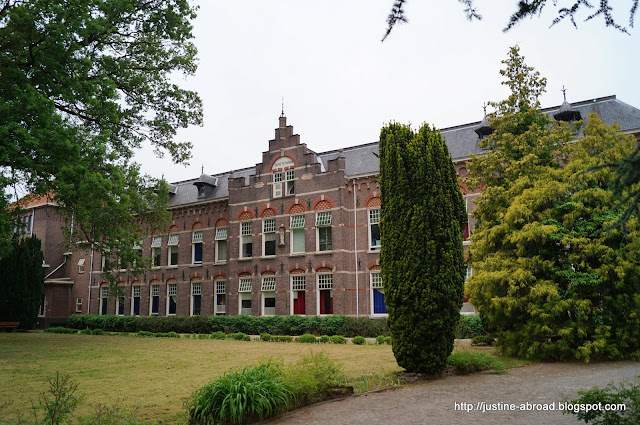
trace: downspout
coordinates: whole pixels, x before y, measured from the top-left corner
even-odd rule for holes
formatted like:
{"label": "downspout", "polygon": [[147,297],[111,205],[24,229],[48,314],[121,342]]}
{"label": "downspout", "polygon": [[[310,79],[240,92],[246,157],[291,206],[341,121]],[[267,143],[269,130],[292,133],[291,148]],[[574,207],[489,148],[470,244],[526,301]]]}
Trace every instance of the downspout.
{"label": "downspout", "polygon": [[91,244],[90,265],[90,270],[88,282],[88,289],[87,310],[87,315],[91,314],[90,313],[90,304],[91,290],[91,286],[93,274],[94,251],[93,243]]}
{"label": "downspout", "polygon": [[355,179],[353,179],[353,198],[354,220],[354,266],[355,272],[356,294],[356,318],[360,317],[359,316],[359,284],[358,267],[357,244],[357,219],[356,202]]}

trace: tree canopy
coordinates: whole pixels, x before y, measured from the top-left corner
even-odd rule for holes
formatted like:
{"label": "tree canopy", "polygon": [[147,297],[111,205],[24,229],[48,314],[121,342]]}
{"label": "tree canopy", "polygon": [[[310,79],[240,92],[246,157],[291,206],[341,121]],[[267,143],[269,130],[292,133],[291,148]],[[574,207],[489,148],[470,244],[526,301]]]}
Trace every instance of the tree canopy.
{"label": "tree canopy", "polygon": [[[628,33],[627,28],[615,21],[612,15],[613,8],[608,0],[600,0],[596,8],[588,0],[571,0],[567,2],[559,2],[554,0],[551,6],[557,9],[557,14],[550,26],[556,25],[567,18],[577,29],[576,19],[579,13],[586,9],[592,12],[586,16],[585,21],[597,18],[603,18],[606,27],[612,27],[624,33]],[[526,18],[532,18],[540,15],[549,0],[530,0],[528,1],[518,1],[515,6],[515,10],[510,17],[508,22],[503,31],[507,31]],[[388,27],[382,41],[384,41],[398,23],[404,23],[408,22],[404,7],[408,0],[395,0],[387,20]],[[474,0],[457,0],[465,6],[464,12],[469,20],[475,19],[479,20],[483,18],[474,6]],[[629,0],[630,7],[629,14],[629,27],[633,29],[634,19],[638,5],[638,0]]]}
{"label": "tree canopy", "polygon": [[474,213],[477,223],[470,247],[470,262],[474,270],[466,291],[488,327],[496,333],[498,346],[506,354],[522,357],[560,360],[565,359],[617,358],[638,355],[640,350],[640,229],[637,219],[629,219],[627,233],[606,229],[623,215],[626,206],[610,188],[615,178],[614,170],[602,166],[589,173],[584,171],[604,164],[617,162],[630,153],[634,142],[634,137],[619,133],[617,126],[604,124],[596,114],[589,115],[586,127],[581,121],[570,124],[554,121],[540,111],[537,96],[544,90],[545,82],[531,67],[526,66],[517,47],[510,50],[503,73],[513,94],[506,100],[495,104],[497,112],[488,116],[493,134],[480,142],[488,150],[486,155],[473,157],[468,164],[470,186],[483,189]]}
{"label": "tree canopy", "polygon": [[102,252],[131,251],[132,243],[165,218],[167,191],[164,182],[141,175],[139,168],[132,160],[133,152],[144,144],[150,144],[158,155],[168,153],[175,162],[186,162],[190,155],[190,143],[175,141],[176,129],[202,122],[201,100],[195,92],[183,89],[173,82],[176,75],[191,75],[196,69],[196,55],[190,20],[195,18],[195,9],[185,0],[75,0],[61,1],[39,0],[0,0],[0,106],[0,180],[5,196],[0,196],[0,229],[6,246],[9,218],[19,212],[18,208],[8,209],[7,188],[17,193],[48,196],[61,208],[69,221],[73,220],[76,238],[96,244]]}
{"label": "tree canopy", "polygon": [[382,128],[380,136],[381,236],[381,249],[380,262],[393,349],[398,364],[411,372],[435,373],[443,370],[453,347],[455,329],[458,324],[466,269],[463,256],[462,231],[467,221],[467,215],[451,157],[443,138],[438,130],[425,124],[416,133],[407,126],[393,123]]}

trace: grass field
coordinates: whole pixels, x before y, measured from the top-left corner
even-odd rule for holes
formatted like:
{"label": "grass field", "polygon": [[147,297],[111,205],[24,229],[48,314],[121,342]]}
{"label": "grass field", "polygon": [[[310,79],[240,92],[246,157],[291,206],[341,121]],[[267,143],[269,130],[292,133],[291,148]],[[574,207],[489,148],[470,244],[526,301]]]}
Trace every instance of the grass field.
{"label": "grass field", "polygon": [[[79,414],[89,414],[96,403],[137,408],[136,416],[147,421],[163,423],[175,423],[184,421],[184,402],[194,391],[230,369],[251,365],[268,358],[279,358],[290,364],[311,351],[324,351],[333,360],[343,365],[346,375],[355,382],[359,377],[372,373],[382,374],[399,370],[390,346],[282,343],[160,338],[142,338],[119,336],[66,335],[38,333],[0,333],[0,400],[11,401],[9,405],[0,411],[0,422],[16,420],[19,414],[27,414],[33,400],[47,387],[46,380],[58,372],[67,374],[79,384],[79,392],[86,397],[78,410]],[[494,352],[490,347],[457,347],[461,349]],[[516,361],[507,361],[508,367],[520,364]]]}

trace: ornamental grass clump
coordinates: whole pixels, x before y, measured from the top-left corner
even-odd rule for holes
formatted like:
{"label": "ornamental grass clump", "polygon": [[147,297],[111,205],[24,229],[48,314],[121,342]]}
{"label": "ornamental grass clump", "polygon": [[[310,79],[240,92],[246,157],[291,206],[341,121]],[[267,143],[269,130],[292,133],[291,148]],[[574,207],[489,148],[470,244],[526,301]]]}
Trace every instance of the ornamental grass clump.
{"label": "ornamental grass clump", "polygon": [[295,400],[293,386],[289,381],[284,379],[281,365],[274,363],[268,363],[253,367],[246,367],[241,370],[229,371],[218,379],[205,386],[196,392],[187,404],[191,423],[198,424],[224,423],[237,424],[255,420],[261,420],[293,407]]}

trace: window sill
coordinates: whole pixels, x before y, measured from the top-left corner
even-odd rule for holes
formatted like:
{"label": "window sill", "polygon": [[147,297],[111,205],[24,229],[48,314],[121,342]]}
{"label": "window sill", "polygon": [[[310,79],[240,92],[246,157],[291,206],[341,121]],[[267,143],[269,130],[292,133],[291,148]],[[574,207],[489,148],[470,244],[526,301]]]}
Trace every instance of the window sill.
{"label": "window sill", "polygon": [[241,257],[236,259],[238,260],[236,261],[250,261],[254,258],[252,257]]}
{"label": "window sill", "polygon": [[318,255],[331,255],[335,252],[332,250],[328,251],[316,251],[315,254]]}
{"label": "window sill", "polygon": [[188,267],[194,268],[201,267],[204,265],[201,263],[194,263],[196,264],[192,264]]}
{"label": "window sill", "polygon": [[371,253],[380,253],[380,249],[378,248],[374,249],[370,249],[366,252]]}
{"label": "window sill", "polygon": [[260,259],[275,259],[276,257],[276,255],[264,255],[266,256],[257,257]]}
{"label": "window sill", "polygon": [[170,269],[177,269],[178,267],[178,265],[169,265],[165,268]]}
{"label": "window sill", "polygon": [[290,253],[289,256],[292,257],[302,257],[306,256],[306,253],[304,252],[300,252],[296,253]]}
{"label": "window sill", "polygon": [[213,264],[215,265],[224,265],[228,262],[226,261],[218,261]]}
{"label": "window sill", "polygon": [[152,265],[151,270],[157,270],[161,268],[161,266],[153,266]]}
{"label": "window sill", "polygon": [[470,245],[471,241],[470,240],[466,240],[464,241],[463,242],[463,246],[466,246]]}

